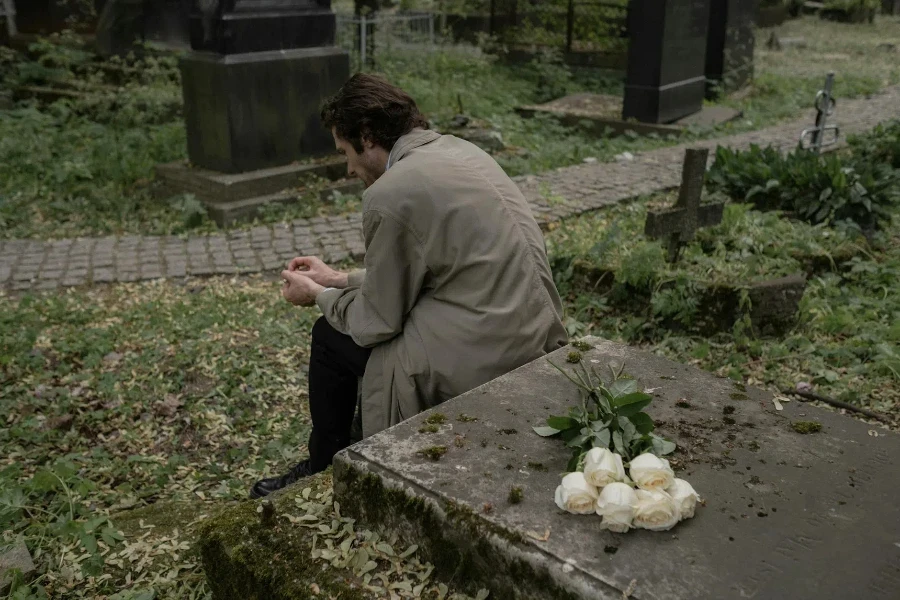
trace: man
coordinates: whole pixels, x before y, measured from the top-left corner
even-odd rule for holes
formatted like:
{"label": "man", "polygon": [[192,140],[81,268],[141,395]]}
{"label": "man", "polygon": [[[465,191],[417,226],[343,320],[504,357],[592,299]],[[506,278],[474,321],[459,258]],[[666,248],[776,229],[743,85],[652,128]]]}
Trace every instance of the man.
{"label": "man", "polygon": [[317,304],[325,315],[313,326],[309,378],[309,398],[313,427],[309,443],[309,457],[284,476],[258,481],[250,494],[257,498],[328,467],[335,453],[348,446],[357,400],[357,378],[362,377],[362,434],[369,436],[495,378],[566,344],[567,336],[561,321],[561,302],[553,282],[542,235],[521,192],[489,155],[467,141],[429,131],[414,101],[403,91],[373,75],[357,74],[323,107],[322,120],[333,134],[337,150],[347,157],[348,175],[360,178],[367,188],[363,198],[363,230],[366,247],[365,270],[348,274],[335,271],[313,256],[296,258],[282,274],[284,298],[298,306]]}

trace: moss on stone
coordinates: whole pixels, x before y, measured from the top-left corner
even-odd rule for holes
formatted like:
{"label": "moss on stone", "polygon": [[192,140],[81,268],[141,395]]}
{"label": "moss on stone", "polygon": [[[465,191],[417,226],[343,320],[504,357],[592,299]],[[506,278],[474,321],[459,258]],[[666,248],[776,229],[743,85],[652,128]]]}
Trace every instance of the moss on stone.
{"label": "moss on stone", "polygon": [[587,342],[583,340],[578,340],[580,341],[573,342],[571,345],[581,352],[586,352],[592,349],[592,345]]}
{"label": "moss on stone", "polygon": [[822,427],[821,423],[813,421],[795,421],[790,424],[794,431],[801,434],[808,434],[821,431]]}
{"label": "moss on stone", "polygon": [[[375,596],[359,588],[360,584],[351,571],[334,569],[323,570],[322,565],[310,558],[314,533],[309,529],[292,526],[276,517],[274,527],[262,526],[257,510],[258,502],[244,501],[230,504],[220,509],[198,527],[197,545],[213,596],[218,600],[238,598],[253,600],[283,600],[311,597],[310,584],[315,583],[324,597],[338,597],[348,600],[369,600]],[[271,497],[277,514],[284,514],[296,509],[295,497],[306,487],[310,487],[317,493],[331,487],[331,474],[326,473],[311,477]]]}
{"label": "moss on stone", "polygon": [[457,417],[457,420],[461,422],[474,422],[478,420],[476,417],[471,416],[464,413],[460,413]]}
{"label": "moss on stone", "polygon": [[510,490],[508,497],[508,502],[511,504],[519,504],[523,500],[524,494],[521,487],[512,486]]}
{"label": "moss on stone", "polygon": [[338,497],[344,512],[364,523],[377,523],[389,531],[398,532],[405,543],[420,545],[421,559],[431,561],[440,580],[457,582],[474,594],[480,586],[491,589],[491,597],[510,597],[511,587],[528,590],[528,596],[554,600],[575,600],[576,596],[560,589],[548,572],[498,551],[490,539],[497,538],[508,544],[531,544],[524,536],[491,522],[480,513],[460,503],[437,499],[428,502],[403,490],[385,486],[379,477],[344,466],[341,473]]}
{"label": "moss on stone", "polygon": [[439,413],[435,413],[426,418],[425,422],[429,424],[440,425],[444,424],[448,420],[445,414]]}
{"label": "moss on stone", "polygon": [[577,351],[569,352],[566,358],[567,362],[572,363],[579,363],[582,359],[582,354]]}
{"label": "moss on stone", "polygon": [[448,450],[446,446],[434,446],[426,448],[419,451],[417,454],[434,461],[440,460]]}
{"label": "moss on stone", "polygon": [[539,462],[530,462],[526,464],[531,470],[545,472],[548,470],[546,466]]}
{"label": "moss on stone", "polygon": [[723,414],[728,415],[733,414],[735,411],[735,407],[730,405],[727,405],[723,407]]}
{"label": "moss on stone", "polygon": [[731,394],[729,396],[732,400],[741,401],[749,400],[749,397],[744,393],[740,393],[736,392]]}
{"label": "moss on stone", "polygon": [[418,432],[423,434],[430,433],[437,433],[439,430],[439,426],[434,424],[426,424],[419,428]]}

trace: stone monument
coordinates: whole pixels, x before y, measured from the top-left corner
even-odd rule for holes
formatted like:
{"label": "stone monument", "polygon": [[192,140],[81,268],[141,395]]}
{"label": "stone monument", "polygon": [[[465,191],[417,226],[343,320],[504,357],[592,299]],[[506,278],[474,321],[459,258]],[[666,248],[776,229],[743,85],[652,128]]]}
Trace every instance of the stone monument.
{"label": "stone monument", "polygon": [[719,203],[700,206],[708,156],[708,148],[686,150],[684,161],[681,185],[677,202],[674,208],[662,211],[648,211],[645,227],[645,235],[653,239],[666,237],[668,245],[668,262],[676,262],[683,245],[694,239],[697,229],[721,223],[725,204]]}
{"label": "stone monument", "polygon": [[758,4],[757,0],[723,0],[714,2],[710,5],[710,16],[706,52],[707,99],[715,99],[719,94],[732,92],[745,86],[753,77],[754,26]]}
{"label": "stone monument", "polygon": [[628,24],[630,39],[623,111],[623,118],[652,123],[670,123],[701,110],[706,88],[705,63],[710,12],[710,0],[631,0],[629,5]]}
{"label": "stone monument", "polygon": [[320,104],[324,98],[335,93],[349,76],[349,55],[334,45],[335,21],[330,0],[198,0],[190,21],[191,53],[180,62],[190,161],[193,165],[218,172],[233,173],[279,166],[334,151],[333,139],[319,122]]}

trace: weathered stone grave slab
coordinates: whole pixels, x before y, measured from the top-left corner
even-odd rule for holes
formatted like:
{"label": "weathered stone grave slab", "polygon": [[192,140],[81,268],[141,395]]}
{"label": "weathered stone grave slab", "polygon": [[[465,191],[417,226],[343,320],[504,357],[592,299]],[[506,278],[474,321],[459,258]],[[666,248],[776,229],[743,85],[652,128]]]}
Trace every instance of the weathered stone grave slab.
{"label": "weathered stone grave slab", "polygon": [[29,551],[24,542],[17,542],[10,547],[4,548],[0,548],[0,595],[4,595],[9,592],[15,578],[19,578],[18,581],[29,581],[35,574],[35,566]]}
{"label": "weathered stone grave slab", "polygon": [[[557,509],[552,498],[569,455],[561,442],[531,433],[550,414],[562,414],[579,400],[575,388],[543,358],[349,448],[335,459],[335,491],[344,513],[358,518],[362,526],[388,528],[417,543],[424,558],[434,561],[439,577],[476,588],[487,587],[497,599],[621,599],[627,590],[631,599],[656,600],[744,598],[895,599],[900,583],[900,478],[896,478],[900,436],[881,430],[876,438],[868,433],[873,426],[796,401],[777,411],[771,394],[623,345],[591,338],[592,349],[583,358],[604,370],[609,362],[620,364],[646,388],[654,388],[655,401],[649,409],[661,433],[680,444],[672,462],[680,476],[687,478],[706,500],[696,517],[665,533],[633,531],[623,535],[601,530],[599,517],[569,515]],[[424,433],[423,422],[439,412],[448,418],[437,433]],[[800,434],[791,425],[805,420],[822,424],[820,433]],[[511,505],[507,498],[512,487],[523,489],[522,502]],[[549,357],[563,366],[570,346]]]}
{"label": "weathered stone grave slab", "polygon": [[668,124],[650,123],[621,119],[623,99],[617,96],[587,93],[578,93],[543,104],[521,106],[516,109],[519,114],[525,117],[531,117],[537,114],[546,114],[556,117],[563,125],[584,127],[588,123],[592,131],[599,135],[609,134],[618,135],[631,131],[639,135],[679,135],[687,131],[692,127],[701,128],[710,128],[739,118],[743,112],[733,108],[721,106],[703,106],[699,111]]}

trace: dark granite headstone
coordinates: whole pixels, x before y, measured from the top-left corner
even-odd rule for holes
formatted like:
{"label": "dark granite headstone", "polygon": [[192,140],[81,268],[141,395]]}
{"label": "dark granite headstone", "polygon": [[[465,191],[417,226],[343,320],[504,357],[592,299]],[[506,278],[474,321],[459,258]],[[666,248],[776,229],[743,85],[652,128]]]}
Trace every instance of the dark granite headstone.
{"label": "dark granite headstone", "polygon": [[623,118],[654,123],[669,123],[701,110],[706,88],[705,62],[710,6],[710,0],[630,0],[628,20],[630,41],[623,113]]}
{"label": "dark granite headstone", "polygon": [[225,55],[206,53],[192,53],[180,61],[190,159],[193,164],[212,170],[231,173],[284,165],[303,158],[335,151],[331,133],[320,124],[319,107],[324,98],[335,93],[349,76],[349,58],[343,50],[331,47]]}
{"label": "dark granite headstone", "polygon": [[[333,151],[333,139],[319,121],[319,107],[324,98],[335,93],[349,76],[349,55],[334,46],[335,18],[330,9],[330,0],[219,0],[200,0],[191,22],[191,43],[195,51],[181,60],[181,67],[190,160],[193,164],[211,170],[232,173],[278,166]],[[217,3],[215,14],[199,12]]]}
{"label": "dark granite headstone", "polygon": [[758,0],[721,0],[711,3],[706,56],[707,97],[713,99],[722,93],[728,93],[741,88],[749,82],[753,74],[754,24]]}
{"label": "dark granite headstone", "polygon": [[231,54],[272,50],[332,46],[335,38],[335,16],[331,9],[331,0],[197,0],[198,9],[192,15],[190,22],[191,47],[195,50],[202,50],[225,54]]}

